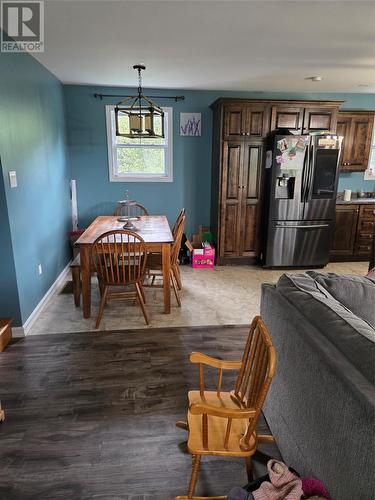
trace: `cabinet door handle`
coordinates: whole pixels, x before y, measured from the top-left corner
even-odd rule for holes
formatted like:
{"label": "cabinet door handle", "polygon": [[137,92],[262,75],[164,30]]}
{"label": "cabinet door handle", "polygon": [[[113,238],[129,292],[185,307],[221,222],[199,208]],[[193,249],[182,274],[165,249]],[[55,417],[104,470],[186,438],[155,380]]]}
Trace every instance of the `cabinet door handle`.
{"label": "cabinet door handle", "polygon": [[247,132],[246,135],[249,136],[250,136],[250,132]]}

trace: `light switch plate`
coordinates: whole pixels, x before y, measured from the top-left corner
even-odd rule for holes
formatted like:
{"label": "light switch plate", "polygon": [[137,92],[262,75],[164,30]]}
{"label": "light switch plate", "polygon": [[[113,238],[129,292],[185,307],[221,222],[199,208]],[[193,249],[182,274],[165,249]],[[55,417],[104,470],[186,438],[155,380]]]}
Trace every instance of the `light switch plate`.
{"label": "light switch plate", "polygon": [[17,178],[16,171],[9,171],[9,176],[10,188],[16,188],[18,186],[17,182]]}

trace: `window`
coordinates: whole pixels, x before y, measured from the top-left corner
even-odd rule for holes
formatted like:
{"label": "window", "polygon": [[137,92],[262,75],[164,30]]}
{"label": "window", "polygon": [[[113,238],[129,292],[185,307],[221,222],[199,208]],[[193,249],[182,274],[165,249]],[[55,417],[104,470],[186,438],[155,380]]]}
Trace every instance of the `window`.
{"label": "window", "polygon": [[[164,112],[164,116],[165,138],[134,138],[120,137],[116,136],[114,106],[106,106],[107,133],[109,168],[109,177],[111,182],[173,182],[172,159],[172,138],[173,134],[172,119],[172,108],[162,108]],[[159,126],[161,130],[161,121]]]}

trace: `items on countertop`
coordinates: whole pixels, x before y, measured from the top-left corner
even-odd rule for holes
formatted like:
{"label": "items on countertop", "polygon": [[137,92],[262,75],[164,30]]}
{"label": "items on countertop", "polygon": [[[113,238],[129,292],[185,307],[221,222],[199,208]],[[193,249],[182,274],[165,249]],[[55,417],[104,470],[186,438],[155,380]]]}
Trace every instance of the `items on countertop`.
{"label": "items on countertop", "polygon": [[350,201],[351,199],[352,191],[349,189],[345,189],[344,191],[343,200],[346,201]]}
{"label": "items on countertop", "polygon": [[330,500],[330,496],[324,484],[319,480],[313,477],[300,478],[298,472],[284,464],[283,462],[272,459],[267,464],[268,474],[250,483],[242,488],[238,487],[232,488],[227,497],[227,500],[286,500],[317,499],[323,499]]}
{"label": "items on countertop", "polygon": [[338,191],[336,199],[336,204],[350,203],[357,204],[362,204],[373,203],[375,199],[375,192],[369,192],[371,191],[366,192],[362,190],[355,192],[349,189],[344,189],[343,193]]}

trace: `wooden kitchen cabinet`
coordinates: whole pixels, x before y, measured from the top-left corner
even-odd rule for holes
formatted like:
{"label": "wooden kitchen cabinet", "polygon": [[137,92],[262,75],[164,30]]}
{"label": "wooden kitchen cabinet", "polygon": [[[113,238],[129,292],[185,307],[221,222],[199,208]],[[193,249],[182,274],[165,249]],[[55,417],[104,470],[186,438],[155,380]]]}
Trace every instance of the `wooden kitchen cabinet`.
{"label": "wooden kitchen cabinet", "polygon": [[346,260],[369,260],[371,252],[374,235],[375,225],[375,203],[373,204],[348,204],[336,205],[336,225],[331,250],[331,260],[337,261]]}
{"label": "wooden kitchen cabinet", "polygon": [[269,108],[271,107],[263,103],[255,104],[229,104],[224,107],[224,138],[228,140],[244,138],[260,138],[265,137],[269,129]]}
{"label": "wooden kitchen cabinet", "polygon": [[217,248],[217,264],[236,263],[255,263],[260,251],[259,219],[261,214],[261,194],[262,172],[264,153],[264,138],[269,131],[270,119],[270,104],[266,102],[254,102],[248,101],[234,102],[228,101],[214,103],[212,186],[211,197],[211,231],[213,232]]}
{"label": "wooden kitchen cabinet", "polygon": [[343,136],[343,149],[340,168],[342,172],[365,171],[368,165],[372,139],[374,118],[374,112],[361,112],[343,111],[338,114],[337,127],[337,134]]}
{"label": "wooden kitchen cabinet", "polygon": [[370,257],[372,246],[372,242],[374,237],[375,225],[375,204],[373,205],[362,205],[360,208],[358,221],[356,242],[355,251],[355,255],[362,256],[367,259],[371,258]]}
{"label": "wooden kitchen cabinet", "polygon": [[280,104],[272,106],[271,123],[271,130],[282,129],[287,129],[298,134],[302,133],[304,110],[304,106],[288,106]]}
{"label": "wooden kitchen cabinet", "polygon": [[313,105],[310,103],[302,103],[298,106],[294,105],[279,103],[272,106],[271,117],[271,130],[275,130],[279,128],[285,128],[296,134],[305,134],[318,131],[325,131],[336,132],[338,109],[341,102],[331,103],[326,104],[322,103],[318,105]]}
{"label": "wooden kitchen cabinet", "polygon": [[220,196],[221,200],[220,207],[219,259],[246,258],[254,259],[258,254],[258,222],[260,195],[261,169],[263,158],[263,145],[262,141],[255,142],[244,140],[242,141],[224,141],[223,148],[223,157],[221,177]]}
{"label": "wooden kitchen cabinet", "polygon": [[306,134],[313,131],[328,130],[335,133],[338,110],[343,101],[312,101],[220,98],[211,105],[213,112],[213,139],[211,189],[211,217],[210,228],[213,233],[218,264],[237,263],[255,263],[259,259],[261,246],[262,190],[264,171],[265,139],[268,133],[278,128],[288,129],[295,134]]}
{"label": "wooden kitchen cabinet", "polygon": [[331,254],[337,256],[350,256],[354,255],[354,249],[356,237],[359,209],[359,205],[353,205],[336,205],[336,223],[331,250]]}
{"label": "wooden kitchen cabinet", "polygon": [[324,131],[335,132],[336,130],[337,124],[338,106],[333,106],[329,107],[306,107],[304,111],[303,134],[318,131]]}

